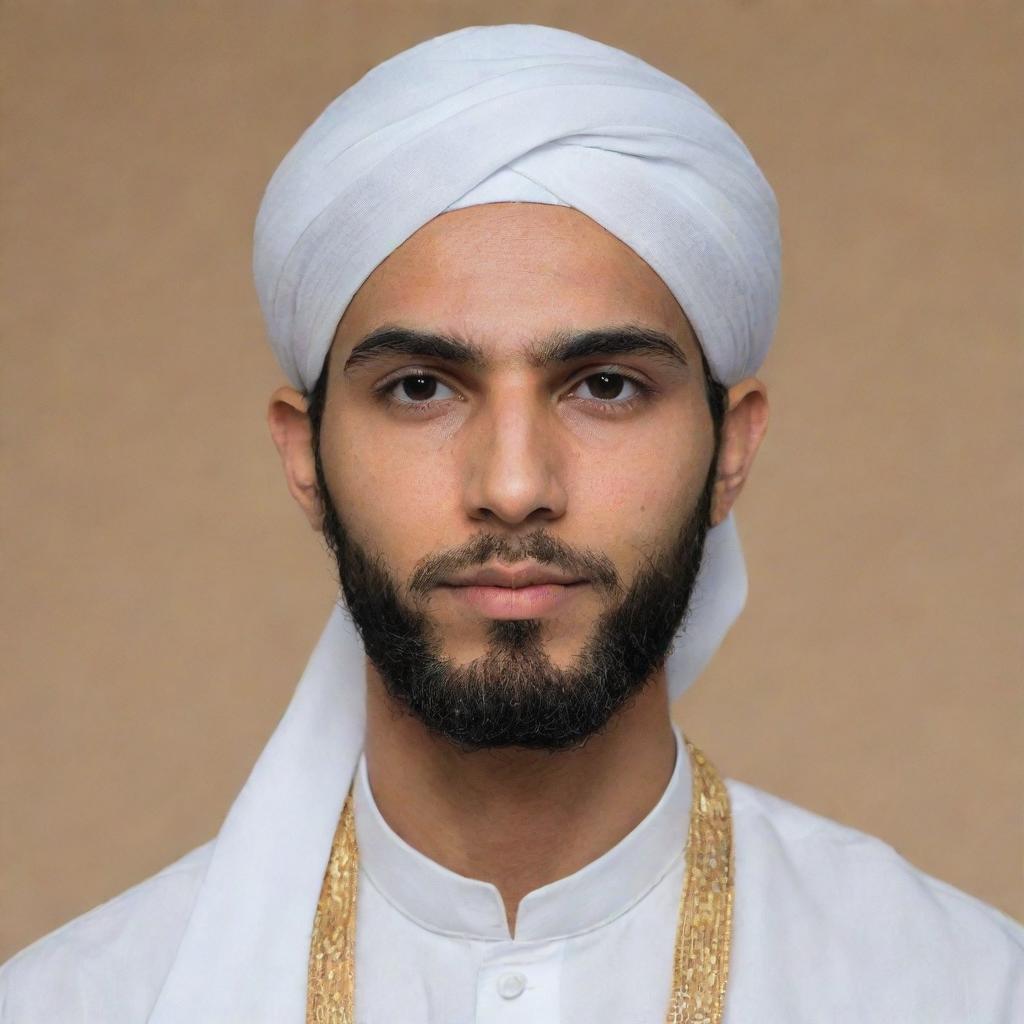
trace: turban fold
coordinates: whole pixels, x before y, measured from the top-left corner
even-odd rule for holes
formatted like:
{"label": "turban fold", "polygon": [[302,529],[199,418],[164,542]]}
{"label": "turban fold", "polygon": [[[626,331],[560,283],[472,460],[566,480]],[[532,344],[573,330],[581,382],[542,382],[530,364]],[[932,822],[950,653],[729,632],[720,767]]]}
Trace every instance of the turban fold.
{"label": "turban fold", "polygon": [[[489,202],[524,201],[572,206],[632,248],[663,280],[688,316],[715,378],[727,386],[757,371],[771,341],[777,315],[780,258],[777,210],[773,192],[735,131],[692,90],[632,55],[566,31],[531,24],[467,28],[428,40],[380,64],[326,107],[283,160],[267,187],[255,224],[254,278],[272,346],[290,382],[308,392],[319,376],[341,316],[361,284],[384,259],[423,225],[446,211]],[[746,578],[732,518],[711,530],[683,641],[668,662],[673,694],[688,684],[715,650],[745,601]]]}

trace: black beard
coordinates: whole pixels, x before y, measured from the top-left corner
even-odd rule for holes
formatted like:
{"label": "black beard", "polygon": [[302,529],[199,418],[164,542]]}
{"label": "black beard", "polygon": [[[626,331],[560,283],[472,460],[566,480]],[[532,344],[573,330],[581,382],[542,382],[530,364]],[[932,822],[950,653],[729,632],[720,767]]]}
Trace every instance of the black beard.
{"label": "black beard", "polygon": [[[677,631],[684,621],[701,561],[710,515],[715,459],[697,505],[684,522],[672,546],[644,564],[628,591],[596,620],[591,637],[571,668],[555,667],[543,649],[540,619],[491,620],[486,654],[461,667],[443,656],[436,629],[424,614],[403,598],[383,558],[362,548],[343,525],[328,490],[317,451],[317,480],[324,509],[323,532],[328,546],[334,554],[347,608],[390,697],[434,733],[466,751],[511,747],[553,751],[578,747],[639,694],[666,659]],[[458,549],[422,561],[409,582],[409,594],[423,594],[448,573],[496,560],[513,562],[529,559],[577,574],[611,594],[623,593],[616,571],[606,556],[576,551],[539,529],[517,538],[482,532]]]}

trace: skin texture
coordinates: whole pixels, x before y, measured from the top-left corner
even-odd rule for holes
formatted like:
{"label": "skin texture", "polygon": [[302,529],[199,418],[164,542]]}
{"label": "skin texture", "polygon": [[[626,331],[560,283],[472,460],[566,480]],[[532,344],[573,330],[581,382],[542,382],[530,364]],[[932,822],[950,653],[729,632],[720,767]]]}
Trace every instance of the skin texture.
{"label": "skin texture", "polygon": [[[492,204],[446,213],[423,227],[372,273],[346,310],[333,342],[321,434],[321,457],[328,488],[351,536],[384,559],[396,580],[408,581],[422,558],[463,545],[481,530],[517,538],[535,529],[606,556],[627,588],[644,562],[665,548],[697,501],[707,476],[714,445],[697,340],[675,298],[654,271],[624,244],[576,210],[535,204]],[[422,853],[460,874],[495,883],[505,902],[511,932],[521,897],[586,865],[624,837],[656,804],[672,771],[674,753],[664,672],[659,669],[639,695],[581,747],[555,753],[515,748],[466,752],[441,739],[392,703],[372,663],[368,663],[367,765],[375,800],[392,829]],[[712,525],[725,518],[740,493],[767,425],[764,385],[752,377],[730,388],[712,500]],[[315,530],[322,521],[305,397],[285,386],[272,395],[268,418],[289,488]],[[529,357],[535,346],[568,331],[595,330],[625,325],[660,331],[673,340],[687,363],[642,351],[537,367]],[[388,325],[453,335],[480,348],[487,367],[475,369],[438,359],[392,354],[344,368],[349,354],[368,334]],[[543,619],[543,648],[555,666],[568,666],[582,649],[609,597],[600,588],[584,586]],[[447,658],[464,665],[486,652],[488,619],[439,588],[424,599]],[[636,377],[653,390],[646,398],[628,384],[612,402],[594,375],[602,371]],[[397,378],[418,372],[437,379],[432,398],[412,403]]]}

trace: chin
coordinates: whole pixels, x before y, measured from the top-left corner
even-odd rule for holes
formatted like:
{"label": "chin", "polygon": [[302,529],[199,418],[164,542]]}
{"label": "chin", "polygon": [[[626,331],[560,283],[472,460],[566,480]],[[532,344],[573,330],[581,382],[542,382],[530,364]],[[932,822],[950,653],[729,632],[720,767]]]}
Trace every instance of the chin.
{"label": "chin", "polygon": [[483,660],[499,652],[505,657],[530,654],[536,656],[542,652],[546,663],[557,668],[568,669],[575,663],[593,635],[595,627],[593,623],[585,630],[574,627],[570,630],[561,630],[550,619],[486,619],[472,636],[444,637],[444,630],[437,629],[434,635],[442,637],[440,647],[443,656],[455,666],[463,667]]}

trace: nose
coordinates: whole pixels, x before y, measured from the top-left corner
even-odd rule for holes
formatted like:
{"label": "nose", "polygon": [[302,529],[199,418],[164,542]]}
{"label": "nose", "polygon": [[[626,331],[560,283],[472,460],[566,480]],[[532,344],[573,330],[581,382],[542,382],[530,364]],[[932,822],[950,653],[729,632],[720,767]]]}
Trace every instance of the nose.
{"label": "nose", "polygon": [[499,521],[507,526],[529,525],[541,521],[550,521],[565,515],[567,498],[562,478],[558,418],[553,410],[523,387],[509,389],[480,410],[465,438],[466,479],[464,494],[466,512],[472,519]]}

